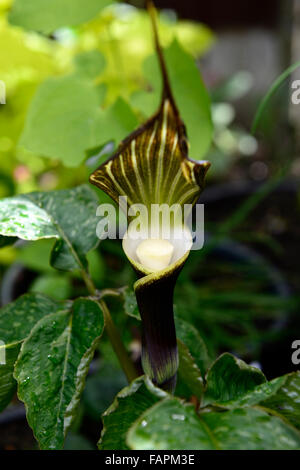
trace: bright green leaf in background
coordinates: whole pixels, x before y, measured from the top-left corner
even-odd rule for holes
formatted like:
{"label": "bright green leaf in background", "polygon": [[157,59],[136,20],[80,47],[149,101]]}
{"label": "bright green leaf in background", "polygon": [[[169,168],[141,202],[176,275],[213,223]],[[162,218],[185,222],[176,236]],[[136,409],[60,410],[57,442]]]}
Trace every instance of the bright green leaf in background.
{"label": "bright green leaf in background", "polygon": [[137,127],[138,123],[137,119],[131,108],[122,98],[118,98],[114,104],[106,110],[101,113],[96,124],[98,144],[99,143],[103,144],[112,140],[118,145],[121,141]]}
{"label": "bright green leaf in background", "polygon": [[42,193],[32,193],[0,200],[0,235],[12,237],[18,237],[25,240],[36,240],[46,238],[57,238],[56,242],[51,255],[51,263],[54,268],[65,270],[82,269],[86,264],[85,255],[92,249],[96,247],[98,240],[96,233],[97,218],[96,211],[98,204],[98,200],[93,190],[84,185],[72,189]]}
{"label": "bright green leaf in background", "polygon": [[[145,10],[118,3],[104,10],[102,14],[80,28],[80,34],[83,41],[97,43],[107,59],[108,65],[105,72],[105,81],[108,85],[108,96],[109,102],[113,102],[120,95],[127,99],[133,91],[140,90],[143,81],[142,64],[146,58],[154,53],[153,35],[148,14]],[[187,53],[191,54],[195,58],[199,58],[209,49],[214,41],[214,34],[206,25],[186,20],[178,20],[173,12],[159,12],[158,19],[158,25],[160,40],[163,47],[167,48],[175,38]]]}
{"label": "bright green leaf in background", "polygon": [[[11,50],[12,41],[8,40],[7,55],[0,62],[0,70],[3,75],[3,62],[10,64],[3,76],[11,89],[14,76],[21,84],[26,83],[26,90],[20,91],[20,96],[27,106],[35,89],[28,80],[34,80],[35,85],[50,75],[37,91],[31,102],[19,143],[18,158],[27,163],[41,157],[47,157],[61,162],[68,167],[75,167],[84,161],[87,149],[96,148],[111,140],[117,144],[137,126],[136,116],[126,102],[133,90],[139,90],[143,79],[141,67],[142,62],[149,53],[153,53],[153,39],[148,15],[144,11],[116,4],[79,29],[78,34],[73,34],[71,45],[65,46],[63,41],[50,41],[35,34],[7,26],[4,38],[7,45],[7,34],[11,35],[13,40],[18,42],[18,46]],[[182,85],[186,93],[189,89],[193,96],[182,99],[183,105],[182,112],[187,124],[192,147],[199,130],[194,121],[201,123],[201,133],[200,145],[192,156],[198,159],[205,153],[204,147],[208,147],[205,128],[211,125],[203,122],[204,116],[194,111],[203,99],[203,86],[196,66],[186,50],[195,55],[202,53],[212,44],[213,35],[205,26],[190,22],[178,22],[161,14],[160,29],[163,44],[168,45],[176,37],[181,45],[175,42],[170,48],[171,56],[175,44],[179,45],[169,67],[174,68],[174,61],[181,60],[182,77],[175,77],[179,94],[182,95]],[[57,2],[47,2],[47,8],[40,9],[41,2],[32,0],[27,2],[16,1],[10,15],[11,21],[15,21],[17,17],[26,23],[26,14],[34,5],[35,11],[34,15],[30,15],[30,21],[34,21],[35,15],[44,19],[46,23],[52,19],[51,10]],[[7,116],[4,120],[4,146],[8,145],[8,139],[18,137],[22,127],[25,113],[19,109],[14,128],[6,127]],[[34,51],[30,48],[22,53],[18,52],[29,41],[35,44]],[[148,118],[151,106],[147,109],[142,102],[143,115]],[[191,80],[180,84],[186,73],[191,74]],[[74,75],[62,76],[63,73],[70,73],[74,56]],[[146,94],[144,100],[156,103],[151,94]],[[33,58],[24,62],[23,57],[30,53]],[[97,86],[90,81],[101,76]],[[7,108],[17,104],[10,98]],[[194,93],[198,86],[199,92],[195,99]],[[105,101],[105,109],[100,109],[101,104]],[[156,89],[157,98],[159,94],[159,83]],[[49,71],[42,73],[47,64]],[[59,20],[63,22],[63,15],[59,15]],[[76,6],[72,1],[72,12]],[[63,2],[59,2],[62,9]],[[87,4],[84,11],[88,10]]]}
{"label": "bright green leaf in background", "polygon": [[97,146],[98,141],[97,136],[101,131],[95,125],[100,113],[100,96],[96,87],[82,76],[68,76],[67,77],[51,78],[45,81],[40,87],[31,103],[19,145],[27,150],[39,155],[61,160],[67,166],[77,166],[83,161],[86,149]]}
{"label": "bright green leaf in background", "polygon": [[[57,272],[50,266],[49,261],[51,252],[53,245],[53,239],[42,239],[36,241],[27,243],[17,248],[18,252],[18,260],[23,266],[32,271],[44,274],[54,274]],[[4,239],[8,237],[3,237]]]}
{"label": "bright green leaf in background", "polygon": [[0,337],[4,345],[0,345],[0,349],[5,348],[6,364],[0,366],[0,411],[5,408],[10,401],[16,389],[16,383],[13,376],[14,365],[18,356],[22,342],[29,334],[31,330],[38,321],[45,316],[59,311],[63,308],[63,304],[58,303],[46,297],[39,294],[26,294],[18,299],[14,302],[0,309]]}
{"label": "bright green leaf in background", "polygon": [[75,56],[74,61],[77,72],[92,79],[98,76],[105,69],[106,63],[105,59],[102,53],[101,53],[97,49],[83,52]]}
{"label": "bright green leaf in background", "polygon": [[[20,141],[20,146],[33,153],[60,160],[67,166],[72,167],[78,166],[84,160],[87,150],[112,141],[118,144],[126,136],[137,126],[137,119],[128,104],[120,97],[112,106],[104,110],[100,108],[102,88],[96,87],[83,76],[79,75],[49,79],[39,88],[30,106],[25,125]],[[86,73],[91,74],[95,73],[93,66],[97,68],[97,64],[91,64]],[[86,60],[82,55],[79,62]]]}
{"label": "bright green leaf in background", "polygon": [[85,379],[99,339],[102,334],[104,326],[104,321],[102,313],[97,303],[87,299],[78,299],[64,310],[50,314],[37,323],[22,346],[15,369],[15,377],[18,382],[18,396],[25,403],[27,410],[27,418],[42,449],[59,449],[63,447],[65,435],[75,415],[78,403],[85,384]]}
{"label": "bright green leaf in background", "polygon": [[[6,83],[6,90],[8,94],[14,91],[19,84],[25,83],[31,85],[44,79],[60,70],[60,63],[55,58],[60,46],[58,43],[49,41],[45,38],[33,33],[26,33],[19,29],[11,27],[0,15],[0,73],[1,79]],[[27,2],[21,2],[25,5]]]}
{"label": "bright green leaf in background", "polygon": [[[124,119],[124,104],[117,121],[111,117],[115,111],[109,109],[121,96],[127,103],[132,92],[141,88],[143,81],[142,63],[154,50],[152,33],[148,14],[143,10],[117,3],[101,10],[105,1],[97,0],[97,11],[102,11],[75,30],[65,28],[54,40],[8,23],[5,10],[12,3],[11,21],[21,22],[42,21],[45,26],[55,20],[52,11],[63,11],[56,20],[64,24],[68,11],[63,0],[48,2],[46,6],[40,1],[29,0],[12,2],[8,0],[6,8],[0,9],[0,47],[0,75],[7,88],[7,103],[0,111],[0,158],[4,157],[1,168],[4,172],[4,178],[11,177],[12,171],[21,164],[29,177],[15,181],[17,193],[29,192],[38,189],[52,189],[80,182],[87,177],[85,172],[68,174],[57,164],[61,161],[66,166],[77,167],[84,159],[86,150],[102,144],[104,138],[114,140],[116,144],[136,127],[136,119],[129,106]],[[167,48],[175,37],[184,49],[195,57],[202,55],[211,45],[214,39],[212,31],[204,25],[189,21],[178,21],[173,14],[160,13],[159,18],[159,29],[162,45]],[[87,105],[83,104],[74,83],[60,109],[56,106],[55,96],[46,96],[53,78],[59,76],[63,81],[72,70],[81,84],[82,101],[87,98]],[[94,111],[105,99],[105,112],[99,114],[100,128],[93,134]],[[55,166],[55,179],[49,187],[44,186],[44,173],[50,166]],[[2,181],[0,171],[0,196],[12,193]],[[77,115],[88,116],[82,125],[85,132],[77,129]],[[37,86],[46,79],[41,97],[40,89],[31,104]],[[16,148],[25,122],[24,142]],[[90,105],[89,97],[97,92],[99,99],[95,98],[94,107]],[[72,1],[72,16],[80,3]],[[89,1],[82,12],[89,12]],[[86,83],[97,77],[97,84]],[[32,7],[35,13],[26,16]],[[42,157],[49,157],[55,162],[50,162]],[[26,113],[31,102],[30,115]]]}
{"label": "bright green leaf in background", "polygon": [[46,274],[36,278],[30,286],[29,291],[38,293],[38,292],[51,297],[56,300],[63,300],[71,297],[71,293],[72,291],[70,283],[70,279],[65,275],[57,274]]}
{"label": "bright green leaf in background", "polygon": [[48,0],[45,5],[45,0],[15,0],[11,11],[9,15],[9,19],[12,24],[31,30],[48,34],[60,28],[70,26],[76,26],[89,20],[95,16],[105,7],[113,2],[113,0],[84,0],[84,6],[82,0]]}
{"label": "bright green leaf in background", "polygon": [[[13,192],[8,192],[3,178],[12,179],[12,173],[16,163],[16,147],[18,139],[23,127],[28,107],[38,85],[50,75],[55,75],[68,66],[68,60],[61,60],[61,47],[57,42],[51,41],[34,33],[27,33],[18,28],[14,28],[7,24],[0,11],[0,79],[4,81],[6,86],[6,106],[1,105],[0,120],[0,158],[1,162],[0,175],[0,198]],[[66,55],[70,55],[72,51],[66,50]],[[37,172],[38,168],[34,167],[33,171]]]}

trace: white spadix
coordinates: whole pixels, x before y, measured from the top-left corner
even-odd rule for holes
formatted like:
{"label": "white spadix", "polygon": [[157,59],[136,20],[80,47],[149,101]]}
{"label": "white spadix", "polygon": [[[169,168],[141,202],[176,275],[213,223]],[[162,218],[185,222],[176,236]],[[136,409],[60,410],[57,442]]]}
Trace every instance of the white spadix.
{"label": "white spadix", "polygon": [[130,224],[127,231],[124,236],[122,245],[125,253],[132,263],[139,271],[144,267],[147,271],[156,272],[164,269],[178,261],[190,251],[193,243],[191,231],[185,226],[178,226],[172,229],[167,236],[160,236],[152,235],[148,230],[141,233],[136,231],[135,227]]}
{"label": "white spadix", "polygon": [[158,239],[146,239],[141,242],[138,246],[136,250],[136,254],[141,264],[145,267],[153,271],[159,271],[166,268],[169,264],[171,260],[174,251],[174,247],[168,240]]}

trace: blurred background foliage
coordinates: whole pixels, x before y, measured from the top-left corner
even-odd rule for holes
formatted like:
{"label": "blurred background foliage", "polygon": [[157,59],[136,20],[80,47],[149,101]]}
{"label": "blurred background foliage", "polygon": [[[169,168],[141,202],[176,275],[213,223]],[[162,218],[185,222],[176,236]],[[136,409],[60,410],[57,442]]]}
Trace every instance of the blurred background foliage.
{"label": "blurred background foliage", "polygon": [[[278,20],[263,33],[255,28],[245,35],[231,25],[217,28],[198,22],[191,14],[191,19],[180,19],[180,2],[158,2],[157,6],[168,6],[159,12],[159,31],[175,96],[188,131],[191,158],[211,160],[207,188],[199,201],[205,203],[206,244],[202,251],[192,253],[179,280],[175,294],[176,316],[191,322],[203,337],[212,358],[224,351],[229,351],[262,368],[268,379],[293,370],[290,347],[299,330],[299,200],[299,142],[296,123],[290,117],[289,89],[287,82],[278,92],[264,113],[258,136],[251,135],[250,128],[257,104],[277,75],[291,63],[294,31],[292,21],[294,11],[283,11],[283,2],[275,2],[273,16]],[[0,79],[6,84],[6,105],[0,105],[0,198],[37,190],[46,191],[71,187],[86,182],[93,169],[110,156],[120,141],[154,112],[159,102],[161,85],[148,16],[140,2],[119,3],[108,0],[85,0],[83,9],[81,0],[52,0],[45,11],[43,0],[0,0]],[[34,243],[21,243],[0,249],[1,304],[5,304],[26,291],[42,292],[59,300],[85,294],[85,289],[76,273],[61,273],[48,266],[53,241],[42,240]],[[66,444],[66,448],[89,448],[99,437],[99,417],[125,382],[108,342],[104,340],[88,380],[78,419]],[[135,276],[124,256],[119,242],[107,240],[88,256],[91,275],[98,288],[132,286]],[[119,301],[112,299],[110,308],[134,359],[138,362],[140,351],[140,328],[130,305],[126,316]],[[32,443],[30,431],[22,421],[29,438],[20,444],[13,429],[0,444],[4,446],[31,447]],[[268,44],[271,36],[273,42],[267,53],[263,49],[258,53],[257,44]],[[108,201],[109,197],[97,190],[100,201]],[[239,61],[238,41],[246,59]],[[264,66],[269,72],[261,82]],[[283,30],[278,18],[285,18]],[[268,60],[277,65],[268,68]],[[230,62],[235,54],[237,63]],[[261,61],[257,68],[257,55]]]}

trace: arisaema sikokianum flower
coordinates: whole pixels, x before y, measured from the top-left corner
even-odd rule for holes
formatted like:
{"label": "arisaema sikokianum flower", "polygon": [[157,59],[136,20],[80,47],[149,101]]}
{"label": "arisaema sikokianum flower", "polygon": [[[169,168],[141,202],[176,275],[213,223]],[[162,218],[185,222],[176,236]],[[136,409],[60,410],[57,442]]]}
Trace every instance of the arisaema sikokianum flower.
{"label": "arisaema sikokianum flower", "polygon": [[[149,120],[130,135],[121,143],[116,153],[90,176],[91,183],[99,187],[117,202],[124,197],[128,203],[129,227],[123,239],[123,250],[139,277],[134,287],[142,322],[143,333],[142,344],[142,363],[144,371],[156,385],[170,391],[174,391],[178,366],[178,358],[173,309],[173,292],[177,278],[189,254],[192,244],[191,230],[186,226],[183,207],[195,205],[203,188],[205,176],[210,164],[206,161],[197,162],[188,159],[188,145],[185,127],[182,121],[172,92],[162,51],[159,44],[154,7],[150,3],[149,10],[153,25],[155,41],[163,82],[162,100],[159,109]],[[162,216],[154,217],[153,208],[169,207],[168,227],[164,226],[166,218]],[[133,216],[139,213],[138,224]]]}

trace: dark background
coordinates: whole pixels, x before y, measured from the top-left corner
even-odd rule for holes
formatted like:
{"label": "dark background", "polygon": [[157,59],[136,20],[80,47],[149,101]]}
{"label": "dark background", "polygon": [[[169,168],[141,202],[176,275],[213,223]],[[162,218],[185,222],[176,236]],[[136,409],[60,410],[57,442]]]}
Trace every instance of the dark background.
{"label": "dark background", "polygon": [[[182,18],[192,19],[203,22],[214,28],[254,26],[262,26],[270,28],[274,28],[278,24],[280,11],[284,3],[288,4],[291,0],[285,0],[283,3],[278,0],[227,0],[226,2],[219,0],[204,1],[186,0],[176,0],[172,1],[164,0],[156,0],[155,4],[158,8],[169,9],[173,9],[178,12],[179,16]],[[143,6],[143,1],[136,0],[136,1],[127,2],[137,6]]]}

